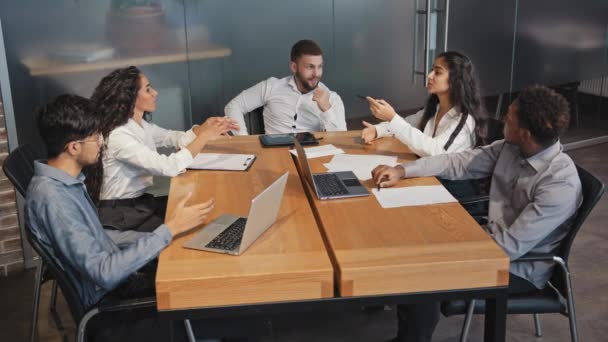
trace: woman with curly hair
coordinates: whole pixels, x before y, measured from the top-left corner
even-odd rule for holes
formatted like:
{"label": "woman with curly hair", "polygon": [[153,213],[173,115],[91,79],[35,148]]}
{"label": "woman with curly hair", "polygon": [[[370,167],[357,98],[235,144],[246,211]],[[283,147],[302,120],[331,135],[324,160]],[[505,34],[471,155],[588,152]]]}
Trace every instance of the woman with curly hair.
{"label": "woman with curly hair", "polygon": [[[183,172],[208,142],[238,127],[233,120],[227,118],[213,117],[206,120],[204,124],[194,127],[186,132],[168,130],[146,121],[146,114],[155,111],[157,92],[151,85],[147,77],[135,66],[115,70],[103,78],[94,91],[91,99],[96,103],[98,113],[101,117],[103,135],[106,140],[106,146],[98,163],[87,170],[87,187],[92,198],[98,204],[101,222],[105,225],[124,230],[151,231],[163,223],[168,197],[155,197],[145,192],[153,183],[153,176],[162,176],[173,177]],[[157,152],[157,147],[168,147],[180,150],[169,155],[164,155]],[[209,206],[213,205],[213,201],[209,201]]]}
{"label": "woman with curly hair", "polygon": [[396,113],[392,106],[382,99],[375,99],[367,97],[372,114],[377,118],[386,121],[377,125],[373,125],[363,121],[365,127],[362,133],[362,137],[366,143],[385,136],[394,136],[409,147],[412,151],[420,156],[428,156],[451,152],[458,152],[474,148],[479,142],[479,119],[484,114],[473,65],[469,58],[460,53],[452,51],[448,51],[438,55],[428,76],[427,90],[430,94],[425,107],[417,113],[404,119]]}

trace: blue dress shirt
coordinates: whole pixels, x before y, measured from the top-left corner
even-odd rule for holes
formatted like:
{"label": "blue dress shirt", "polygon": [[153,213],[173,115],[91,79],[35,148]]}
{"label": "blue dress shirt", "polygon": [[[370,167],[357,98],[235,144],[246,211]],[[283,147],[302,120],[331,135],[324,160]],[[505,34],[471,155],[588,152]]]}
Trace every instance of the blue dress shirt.
{"label": "blue dress shirt", "polygon": [[87,193],[82,174],[75,178],[61,170],[36,160],[34,167],[35,172],[27,191],[25,209],[25,222],[27,227],[64,270],[75,285],[84,306],[88,308],[96,303],[107,293],[115,288],[131,274],[158,256],[161,251],[170,243],[172,236],[166,225],[161,225],[153,233],[142,233],[135,238],[119,245],[109,236],[100,223],[96,209]]}

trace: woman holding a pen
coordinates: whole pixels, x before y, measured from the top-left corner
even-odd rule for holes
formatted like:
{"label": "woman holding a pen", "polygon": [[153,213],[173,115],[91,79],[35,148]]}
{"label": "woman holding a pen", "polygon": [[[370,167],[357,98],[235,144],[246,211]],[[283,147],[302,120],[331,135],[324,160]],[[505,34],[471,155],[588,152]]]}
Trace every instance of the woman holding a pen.
{"label": "woman holding a pen", "polygon": [[409,147],[413,152],[422,157],[452,152],[458,152],[473,148],[479,141],[479,119],[484,112],[473,65],[469,58],[458,52],[448,51],[438,55],[428,76],[427,90],[429,94],[425,107],[417,113],[406,118],[399,116],[390,104],[383,100],[367,97],[372,114],[377,118],[384,121],[376,126],[364,121],[365,128],[362,132],[362,137],[367,144],[376,139],[387,136],[394,136]]}

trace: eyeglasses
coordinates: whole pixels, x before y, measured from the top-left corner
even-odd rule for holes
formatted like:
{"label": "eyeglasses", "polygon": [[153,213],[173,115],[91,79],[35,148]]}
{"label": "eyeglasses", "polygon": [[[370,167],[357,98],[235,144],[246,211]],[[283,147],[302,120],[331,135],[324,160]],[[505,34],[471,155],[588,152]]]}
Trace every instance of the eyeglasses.
{"label": "eyeglasses", "polygon": [[98,134],[98,136],[95,140],[95,138],[87,140],[87,139],[80,140],[76,140],[76,142],[85,144],[86,143],[95,143],[99,146],[102,146],[104,143],[104,138],[102,134]]}

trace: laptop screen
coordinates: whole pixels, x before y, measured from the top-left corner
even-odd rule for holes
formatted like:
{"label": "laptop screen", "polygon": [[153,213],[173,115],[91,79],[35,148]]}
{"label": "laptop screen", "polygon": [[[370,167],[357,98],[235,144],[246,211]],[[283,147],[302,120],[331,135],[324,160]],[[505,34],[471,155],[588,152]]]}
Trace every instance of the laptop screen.
{"label": "laptop screen", "polygon": [[298,158],[299,163],[303,173],[305,177],[308,181],[311,187],[314,189],[315,187],[312,177],[311,171],[309,166],[305,152],[303,148],[296,138],[295,140],[294,138],[294,145],[297,152]]}

